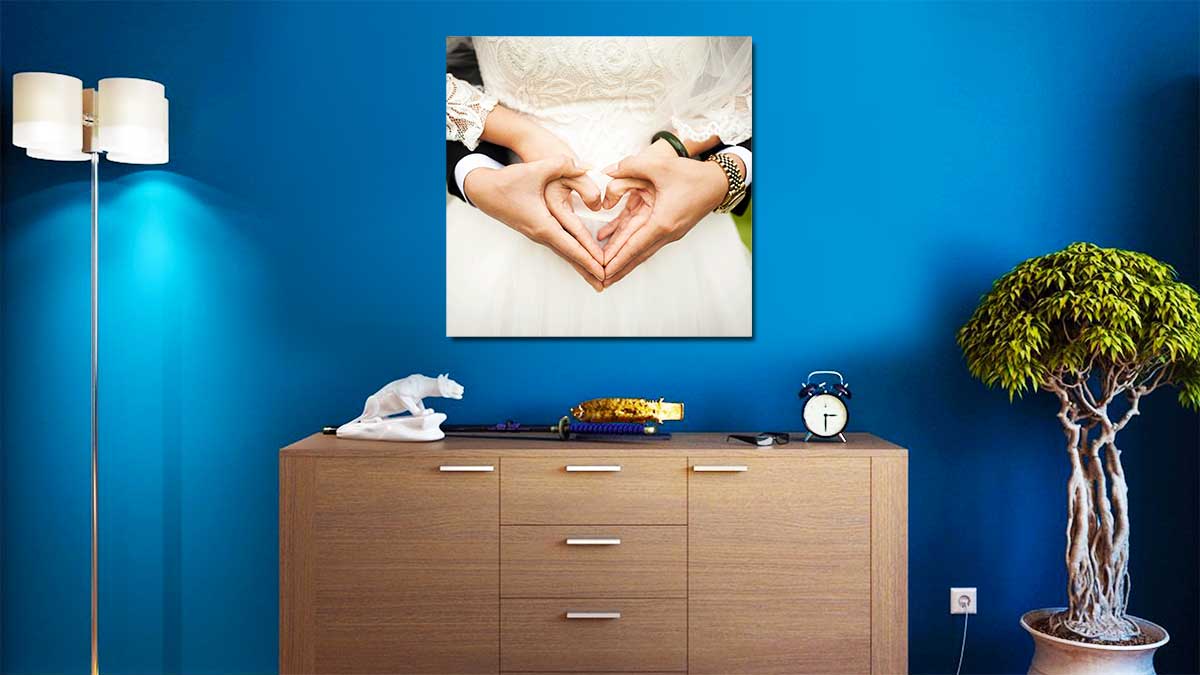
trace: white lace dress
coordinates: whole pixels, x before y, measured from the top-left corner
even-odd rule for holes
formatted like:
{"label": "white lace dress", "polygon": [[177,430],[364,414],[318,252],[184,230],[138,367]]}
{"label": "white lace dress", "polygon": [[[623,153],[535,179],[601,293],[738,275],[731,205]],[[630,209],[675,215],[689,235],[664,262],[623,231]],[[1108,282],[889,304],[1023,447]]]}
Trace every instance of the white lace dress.
{"label": "white lace dress", "polygon": [[[561,257],[458,199],[447,198],[447,332],[448,336],[750,336],[752,332],[752,281],[750,253],[740,239],[731,215],[709,214],[681,240],[668,245],[619,282],[598,294]],[[530,116],[568,143],[584,166],[600,169],[644,149],[655,132],[672,127],[699,140],[717,134],[727,143],[738,143],[751,135],[749,96],[688,119],[671,119],[663,103],[675,92],[695,87],[706,38],[672,37],[475,37],[474,43],[486,94],[450,90],[457,85],[448,77],[448,138],[459,137],[473,147],[480,131],[471,127],[471,115],[482,118],[495,101]],[[592,212],[579,203],[576,209],[593,234],[620,212],[623,204],[607,211]],[[457,132],[451,129],[450,107],[461,106]]]}

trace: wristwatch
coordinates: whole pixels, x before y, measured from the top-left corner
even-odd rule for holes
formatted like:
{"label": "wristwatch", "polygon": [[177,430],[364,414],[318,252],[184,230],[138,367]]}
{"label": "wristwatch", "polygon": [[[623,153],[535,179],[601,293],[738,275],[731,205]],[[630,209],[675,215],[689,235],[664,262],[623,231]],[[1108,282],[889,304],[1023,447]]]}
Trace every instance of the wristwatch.
{"label": "wristwatch", "polygon": [[710,156],[706,160],[716,162],[725,173],[728,181],[728,192],[719,206],[713,210],[717,213],[730,213],[745,197],[747,190],[744,179],[739,170],[736,162],[732,156],[726,153],[718,153]]}

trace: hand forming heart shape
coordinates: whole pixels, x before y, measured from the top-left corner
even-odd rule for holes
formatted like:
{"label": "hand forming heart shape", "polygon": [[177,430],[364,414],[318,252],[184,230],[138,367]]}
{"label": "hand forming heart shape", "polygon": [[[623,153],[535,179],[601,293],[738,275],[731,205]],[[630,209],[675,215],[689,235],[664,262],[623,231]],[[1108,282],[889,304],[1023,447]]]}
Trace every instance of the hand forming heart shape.
{"label": "hand forming heart shape", "polygon": [[723,171],[716,163],[679,157],[666,141],[658,141],[637,155],[629,157],[604,171],[614,179],[607,186],[602,204],[606,209],[614,206],[627,194],[631,194],[622,213],[597,234],[605,242],[604,273],[603,286],[608,287],[618,282],[651,257],[664,246],[680,239],[722,202],[728,189],[728,180]]}
{"label": "hand forming heart shape", "polygon": [[464,181],[464,193],[480,210],[532,240],[549,248],[566,261],[598,292],[603,290],[604,269],[599,260],[603,253],[598,244],[570,206],[570,193],[575,192],[592,208],[599,208],[600,190],[589,180],[580,180],[586,173],[567,156],[549,158],[514,164],[498,169],[481,168],[470,172]]}

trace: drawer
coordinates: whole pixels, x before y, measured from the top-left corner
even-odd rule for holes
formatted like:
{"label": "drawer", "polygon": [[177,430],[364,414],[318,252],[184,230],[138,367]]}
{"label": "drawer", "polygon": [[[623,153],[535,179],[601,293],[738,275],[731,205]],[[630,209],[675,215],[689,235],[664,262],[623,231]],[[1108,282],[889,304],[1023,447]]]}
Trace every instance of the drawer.
{"label": "drawer", "polygon": [[518,598],[687,598],[687,526],[502,526],[501,531],[501,596]]}
{"label": "drawer", "polygon": [[574,672],[597,671],[658,672],[678,672],[687,670],[687,600],[634,600],[501,600],[501,671],[553,671]]}
{"label": "drawer", "polygon": [[599,456],[589,456],[566,459],[548,458],[503,459],[501,475],[501,523],[518,525],[608,525],[631,524],[654,525],[683,525],[687,523],[687,459],[652,458],[616,459]]}

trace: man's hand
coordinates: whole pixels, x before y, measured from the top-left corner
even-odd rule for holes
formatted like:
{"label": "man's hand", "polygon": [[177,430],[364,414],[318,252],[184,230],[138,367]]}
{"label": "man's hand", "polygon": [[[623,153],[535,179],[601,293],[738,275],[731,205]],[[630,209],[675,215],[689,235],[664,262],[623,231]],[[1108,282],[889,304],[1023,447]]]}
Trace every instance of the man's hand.
{"label": "man's hand", "polygon": [[[623,194],[628,193],[628,198],[625,207],[619,215],[600,229],[595,236],[603,243],[603,257],[601,262],[606,265],[615,258],[632,234],[644,226],[653,211],[655,196],[654,184],[636,179],[622,179],[622,183],[618,184],[617,188]],[[621,197],[609,191],[614,180],[606,190],[606,195],[614,195],[611,201],[605,201],[614,205]]]}
{"label": "man's hand", "polygon": [[463,189],[468,199],[482,211],[536,242],[548,247],[565,260],[598,292],[603,290],[604,270],[600,262],[604,252],[571,208],[569,198],[572,191],[577,192],[588,206],[595,209],[600,200],[598,188],[569,157],[559,156],[511,165],[500,169],[481,168],[470,172],[464,181]]}
{"label": "man's hand", "polygon": [[621,215],[598,233],[601,239],[610,238],[605,247],[603,284],[606,288],[619,281],[667,244],[679,240],[705,216],[720,205],[728,191],[728,180],[723,170],[714,162],[706,162],[677,156],[664,141],[659,141],[637,155],[627,158],[604,172],[615,178],[606,188],[603,208],[612,208],[627,192],[634,191]]}

